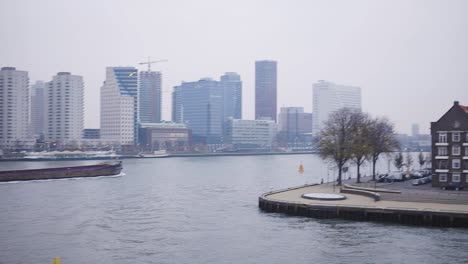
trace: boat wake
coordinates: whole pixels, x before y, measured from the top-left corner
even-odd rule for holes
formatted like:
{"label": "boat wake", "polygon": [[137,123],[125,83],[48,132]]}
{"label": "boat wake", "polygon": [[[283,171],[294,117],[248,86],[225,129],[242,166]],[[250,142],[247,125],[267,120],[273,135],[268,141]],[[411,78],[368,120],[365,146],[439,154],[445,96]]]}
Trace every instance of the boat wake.
{"label": "boat wake", "polygon": [[122,173],[110,176],[104,176],[84,177],[75,177],[71,178],[51,179],[46,179],[34,180],[20,181],[16,181],[0,182],[0,185],[6,184],[25,183],[41,182],[58,181],[62,181],[81,180],[96,180],[110,178],[118,178],[123,176],[126,175],[124,172],[120,172]]}

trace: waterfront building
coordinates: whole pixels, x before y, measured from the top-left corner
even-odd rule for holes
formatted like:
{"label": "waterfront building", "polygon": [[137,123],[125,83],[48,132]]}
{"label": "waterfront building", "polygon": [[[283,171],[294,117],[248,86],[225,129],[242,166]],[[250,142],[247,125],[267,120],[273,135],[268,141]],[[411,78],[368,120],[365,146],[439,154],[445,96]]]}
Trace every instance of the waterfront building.
{"label": "waterfront building", "polygon": [[352,86],[340,85],[330,82],[321,80],[313,84],[313,127],[312,131],[313,135],[318,135],[325,121],[328,120],[330,114],[339,109],[344,107],[361,110],[361,88]]}
{"label": "waterfront building", "polygon": [[83,129],[83,139],[100,139],[100,129]]}
{"label": "waterfront building", "polygon": [[418,152],[422,151],[426,152],[430,152],[431,150],[431,135],[429,134],[420,134],[416,136],[410,136],[406,134],[395,134],[395,137],[399,144],[402,150],[407,151],[411,151]]}
{"label": "waterfront building", "polygon": [[458,101],[455,101],[452,107],[436,122],[431,122],[432,150],[432,186],[446,188],[450,187],[455,188],[462,188],[468,185],[468,106],[461,106]]}
{"label": "waterfront building", "polygon": [[231,72],[227,72],[221,77],[220,82],[223,89],[224,95],[224,99],[223,104],[224,102],[223,113],[223,120],[226,121],[230,118],[238,119],[242,119],[242,82],[240,77],[237,73]]}
{"label": "waterfront building", "polygon": [[275,61],[261,60],[263,61],[256,61],[255,64],[255,119],[268,119],[276,121],[277,117],[277,62]]}
{"label": "waterfront building", "polygon": [[311,133],[312,131],[312,113],[305,113],[303,107],[282,107],[279,114],[278,119],[278,133],[277,138],[279,146],[297,150],[302,149],[302,150],[307,149],[311,147],[312,139]]}
{"label": "waterfront building", "polygon": [[29,80],[27,71],[20,71],[13,67],[3,67],[0,71],[0,149],[4,148],[5,149],[14,147],[17,148],[23,148],[29,145],[32,145],[32,140],[28,138],[29,115]]}
{"label": "waterfront building", "polygon": [[46,103],[45,94],[45,90],[46,84],[42,81],[37,81],[31,86],[30,117],[30,126],[32,134],[35,138],[40,138],[44,136],[46,127],[45,124],[46,123],[45,118],[45,107]]}
{"label": "waterfront building", "polygon": [[274,141],[276,135],[277,127],[276,123],[272,120],[252,120],[230,119],[227,124],[227,133],[226,143],[230,144],[236,149],[248,149],[271,148]]}
{"label": "waterfront building", "polygon": [[101,138],[105,141],[112,142],[119,145],[133,145],[137,143],[138,135],[138,103],[137,99],[138,95],[137,82],[138,70],[133,67],[106,67],[106,78],[101,89]]}
{"label": "waterfront building", "polygon": [[150,71],[141,71],[139,77],[139,121],[142,123],[156,123],[161,121],[162,87],[162,75],[160,72]]}
{"label": "waterfront building", "polygon": [[412,137],[417,137],[420,133],[419,129],[419,125],[415,123],[416,124],[412,124],[411,129],[412,133]]}
{"label": "waterfront building", "polygon": [[68,72],[60,72],[53,76],[52,81],[46,83],[45,96],[46,100],[45,109],[46,112],[45,117],[46,130],[45,128],[45,139],[48,141],[58,142],[64,144],[77,143],[81,141],[84,121],[84,86],[82,76],[72,75]]}
{"label": "waterfront building", "polygon": [[185,123],[192,132],[192,138],[194,143],[209,144],[214,144],[222,142],[223,106],[223,88],[218,81],[213,80],[209,78],[205,78],[195,82],[183,82],[181,85],[174,87],[173,95],[173,101],[172,120],[177,123]]}
{"label": "waterfront building", "polygon": [[279,117],[279,132],[285,135],[289,139],[293,140],[303,134],[312,132],[312,113],[305,113],[303,107],[281,107]]}
{"label": "waterfront building", "polygon": [[186,150],[190,146],[191,132],[186,124],[169,122],[163,122],[161,123],[140,123],[139,128],[139,144],[147,150],[171,149],[169,150]]}

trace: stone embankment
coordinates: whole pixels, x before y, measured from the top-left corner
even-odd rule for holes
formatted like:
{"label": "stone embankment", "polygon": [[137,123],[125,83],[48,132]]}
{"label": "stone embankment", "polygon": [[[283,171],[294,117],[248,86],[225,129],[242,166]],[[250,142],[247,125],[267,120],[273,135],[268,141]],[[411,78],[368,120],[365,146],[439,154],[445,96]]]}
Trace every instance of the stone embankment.
{"label": "stone embankment", "polygon": [[286,214],[319,218],[339,218],[366,221],[378,221],[427,226],[462,227],[468,227],[468,203],[463,203],[454,198],[450,199],[445,196],[426,193],[424,197],[407,194],[397,190],[375,189],[346,186],[334,189],[346,196],[346,200],[332,201],[325,201],[305,199],[301,196],[306,193],[335,193],[332,184],[316,184],[297,187],[266,193],[259,197],[259,207],[266,212],[286,213]]}

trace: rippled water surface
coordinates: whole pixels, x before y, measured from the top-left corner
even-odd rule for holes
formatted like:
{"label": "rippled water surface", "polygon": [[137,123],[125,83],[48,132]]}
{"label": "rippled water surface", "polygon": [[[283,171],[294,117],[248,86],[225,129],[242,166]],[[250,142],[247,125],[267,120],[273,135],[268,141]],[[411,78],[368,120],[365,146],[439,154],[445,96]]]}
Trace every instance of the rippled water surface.
{"label": "rippled water surface", "polygon": [[[327,170],[323,162],[313,155],[295,155],[291,156],[261,156],[182,158],[124,160],[124,176],[111,178],[74,179],[0,184],[0,263],[52,263],[54,256],[60,256],[63,264],[94,263],[456,263],[468,260],[468,229],[421,228],[409,226],[339,220],[321,220],[265,213],[258,209],[257,200],[261,193],[274,189],[293,186],[309,182],[317,182],[327,177]],[[52,164],[44,162],[0,162],[1,169],[44,167]],[[296,171],[301,160],[306,170],[304,175],[298,175]],[[68,165],[71,163],[57,162],[52,165]]]}

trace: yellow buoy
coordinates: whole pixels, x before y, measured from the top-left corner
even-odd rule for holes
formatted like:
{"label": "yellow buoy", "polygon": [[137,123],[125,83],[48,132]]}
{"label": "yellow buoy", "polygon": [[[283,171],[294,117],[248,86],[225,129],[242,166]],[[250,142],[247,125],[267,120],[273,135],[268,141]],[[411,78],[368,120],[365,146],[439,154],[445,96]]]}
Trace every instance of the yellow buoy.
{"label": "yellow buoy", "polygon": [[61,262],[59,257],[55,257],[54,260],[54,264],[60,264]]}
{"label": "yellow buoy", "polygon": [[301,163],[298,170],[298,172],[302,174],[304,171],[303,165]]}

